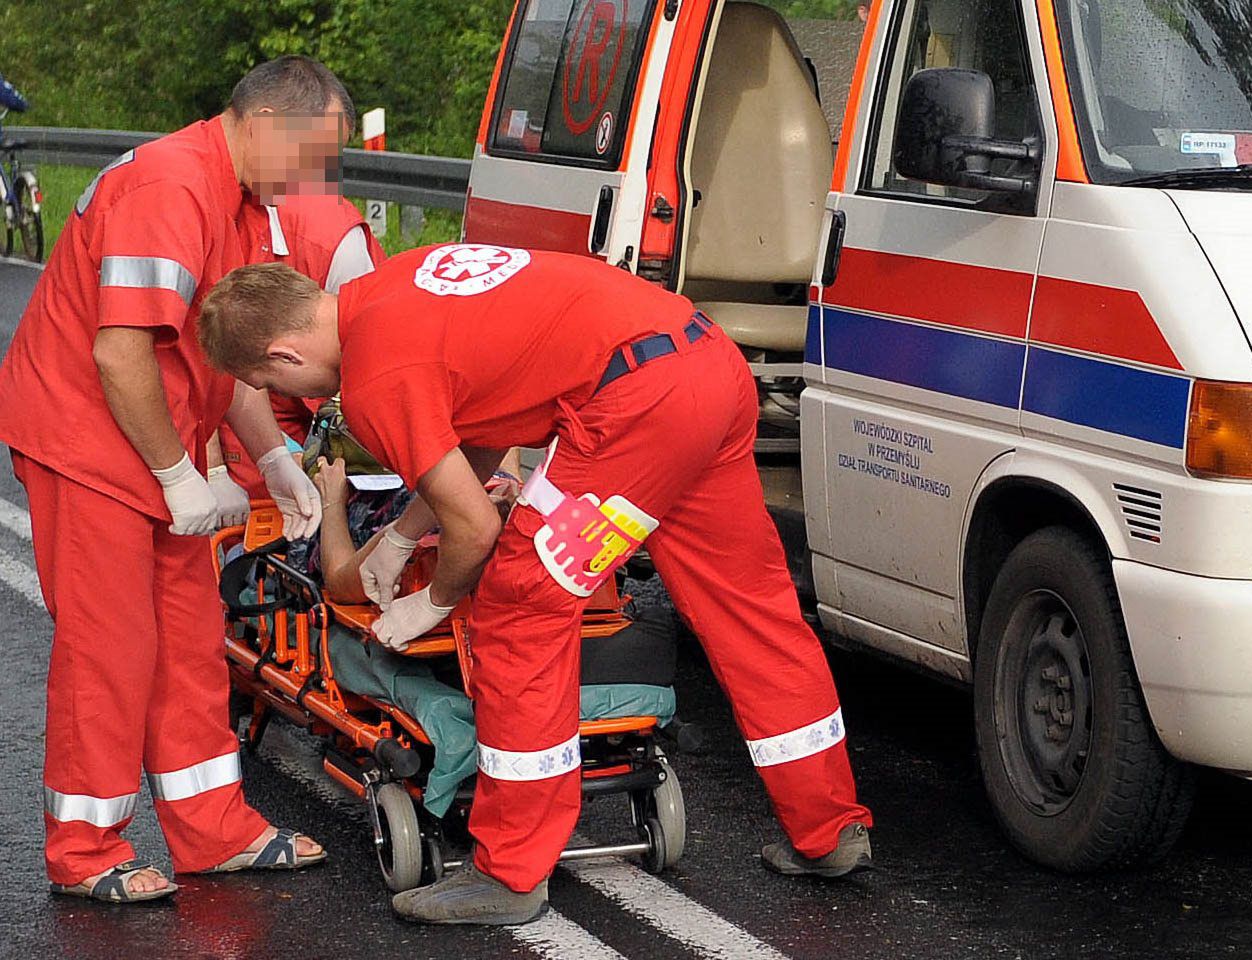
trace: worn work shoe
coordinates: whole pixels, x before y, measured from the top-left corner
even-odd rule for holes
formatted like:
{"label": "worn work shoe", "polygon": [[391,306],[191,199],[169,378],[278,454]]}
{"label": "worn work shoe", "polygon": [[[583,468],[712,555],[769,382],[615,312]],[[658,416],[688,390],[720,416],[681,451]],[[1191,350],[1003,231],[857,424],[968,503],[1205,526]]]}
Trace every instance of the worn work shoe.
{"label": "worn work shoe", "polygon": [[394,896],[392,902],[394,912],[403,919],[430,924],[449,924],[516,925],[531,922],[542,916],[548,910],[547,879],[528,893],[518,893],[471,865],[432,885],[403,892]]}
{"label": "worn work shoe", "polygon": [[808,858],[799,853],[787,839],[765,846],[761,853],[763,864],[769,870],[786,875],[809,875],[830,878],[842,877],[856,870],[873,867],[868,827],[861,823],[852,823],[841,830],[835,850],[819,858]]}

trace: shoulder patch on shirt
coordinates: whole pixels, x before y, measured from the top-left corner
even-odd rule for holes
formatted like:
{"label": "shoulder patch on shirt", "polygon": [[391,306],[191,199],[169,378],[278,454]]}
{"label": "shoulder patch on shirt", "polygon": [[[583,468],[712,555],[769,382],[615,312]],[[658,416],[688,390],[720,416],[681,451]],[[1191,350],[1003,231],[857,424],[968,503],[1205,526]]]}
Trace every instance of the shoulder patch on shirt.
{"label": "shoulder patch on shirt", "polygon": [[415,272],[414,283],[418,288],[439,296],[471,296],[486,292],[502,284],[529,264],[531,259],[529,252],[519,249],[481,244],[448,244],[432,250]]}

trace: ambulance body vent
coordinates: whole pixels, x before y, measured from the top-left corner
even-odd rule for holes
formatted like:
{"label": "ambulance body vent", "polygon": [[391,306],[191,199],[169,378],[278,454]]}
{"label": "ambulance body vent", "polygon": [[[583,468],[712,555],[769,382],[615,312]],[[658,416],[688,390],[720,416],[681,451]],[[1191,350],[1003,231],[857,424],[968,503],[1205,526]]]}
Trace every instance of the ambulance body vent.
{"label": "ambulance body vent", "polygon": [[1161,544],[1163,518],[1163,500],[1161,492],[1115,483],[1113,487],[1131,538]]}

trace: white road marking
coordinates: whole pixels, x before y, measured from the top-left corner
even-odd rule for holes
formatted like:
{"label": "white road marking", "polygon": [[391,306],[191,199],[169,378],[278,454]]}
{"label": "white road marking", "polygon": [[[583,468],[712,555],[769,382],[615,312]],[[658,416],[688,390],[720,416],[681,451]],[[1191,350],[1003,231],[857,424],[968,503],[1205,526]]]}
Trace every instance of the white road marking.
{"label": "white road marking", "polygon": [[[561,864],[562,868],[698,955],[723,960],[787,960],[785,955],[707,908],[690,899],[671,886],[625,861],[607,859],[594,861],[572,861]],[[581,844],[586,838],[576,838]]]}
{"label": "white road marking", "polygon": [[8,553],[0,550],[0,581],[18,592],[37,608],[43,609],[43,599],[36,573],[30,566]]}
{"label": "white road marking", "polygon": [[508,928],[508,932],[517,940],[540,956],[552,960],[627,960],[623,955],[556,911],[550,909],[544,917],[532,923]]}
{"label": "white road marking", "polygon": [[[44,604],[36,572],[24,561],[11,553],[0,551],[0,581],[7,585],[22,595],[33,605],[42,609]],[[6,499],[0,498],[0,526],[11,531],[29,543],[32,537],[29,514]]]}
{"label": "white road marking", "polygon": [[31,522],[28,512],[11,503],[6,499],[0,497],[0,525],[21,537],[29,543],[32,539]]}

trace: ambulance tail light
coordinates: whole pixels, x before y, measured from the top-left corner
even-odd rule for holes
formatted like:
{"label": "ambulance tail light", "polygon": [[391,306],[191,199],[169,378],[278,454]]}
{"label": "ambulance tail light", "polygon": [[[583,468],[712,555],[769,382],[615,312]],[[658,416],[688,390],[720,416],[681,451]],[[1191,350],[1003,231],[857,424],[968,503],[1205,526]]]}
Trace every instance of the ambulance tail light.
{"label": "ambulance tail light", "polygon": [[1198,381],[1194,382],[1187,437],[1186,466],[1193,475],[1209,478],[1252,479],[1252,383]]}

